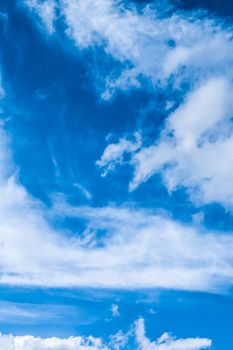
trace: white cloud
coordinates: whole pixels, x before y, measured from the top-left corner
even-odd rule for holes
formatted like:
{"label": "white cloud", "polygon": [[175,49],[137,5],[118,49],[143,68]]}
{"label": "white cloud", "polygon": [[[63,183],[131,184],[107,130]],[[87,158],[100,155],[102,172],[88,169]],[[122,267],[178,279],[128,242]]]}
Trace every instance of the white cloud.
{"label": "white cloud", "polygon": [[78,183],[74,183],[74,187],[78,188],[84,197],[88,200],[90,200],[92,197],[92,195],[85,187]]}
{"label": "white cloud", "polygon": [[107,55],[111,55],[116,60],[123,64],[118,76],[110,74],[106,79],[106,89],[101,96],[105,99],[110,98],[115,89],[126,90],[130,88],[137,88],[141,86],[142,77],[149,79],[153,86],[165,86],[171,76],[175,76],[174,87],[181,85],[183,79],[193,82],[207,77],[212,74],[229,73],[229,65],[232,65],[232,59],[233,47],[231,39],[231,31],[224,27],[220,20],[215,19],[192,12],[186,14],[177,12],[165,13],[169,6],[167,1],[162,10],[161,6],[145,6],[141,12],[131,5],[125,6],[122,1],[114,0],[61,0],[60,5],[60,12],[67,27],[67,34],[74,42],[79,49],[85,49],[96,46],[103,47]]}
{"label": "white cloud", "polygon": [[189,95],[181,107],[169,116],[168,120],[159,140],[154,145],[144,148],[132,157],[132,163],[135,167],[134,177],[130,185],[131,190],[135,189],[140,183],[145,181],[156,172],[161,172],[166,186],[171,192],[180,186],[187,187],[190,195],[193,200],[198,203],[204,203],[219,202],[229,209],[233,209],[233,191],[231,173],[230,169],[233,169],[233,138],[231,117],[233,112],[232,97],[233,99],[233,92],[231,83],[227,79],[221,78],[210,79]]}
{"label": "white cloud", "polygon": [[193,338],[181,339],[177,339],[165,332],[156,342],[151,342],[145,335],[145,330],[144,321],[141,317],[136,323],[136,328],[135,332],[137,341],[141,350],[196,350],[205,349],[209,348],[212,344],[211,340],[206,338]]}
{"label": "white cloud", "polygon": [[4,335],[0,334],[0,348],[6,350],[117,350],[124,349],[130,338],[132,338],[140,350],[199,350],[209,348],[211,345],[211,339],[199,338],[175,339],[167,333],[164,333],[156,342],[151,342],[145,335],[144,319],[140,319],[135,322],[135,328],[126,334],[119,332],[115,335],[111,336],[111,340],[109,343],[105,343],[101,338],[87,337],[77,336],[79,337],[71,337],[63,339],[54,337],[52,338],[42,338],[31,336],[22,336]]}
{"label": "white cloud", "polygon": [[[78,320],[79,324],[87,323],[86,315],[84,321],[79,308],[67,305],[45,304],[38,304],[24,303],[5,301],[0,301],[0,321],[1,325],[7,324],[12,326],[16,324],[19,325],[30,325],[38,323],[38,321],[44,319],[48,322],[53,322],[53,324],[58,323],[65,322],[74,321],[74,318],[69,315],[75,315],[75,319]],[[94,321],[92,318],[90,322]]]}
{"label": "white cloud", "polygon": [[17,185],[12,178],[0,189],[2,201],[0,209],[0,249],[1,257],[0,268],[1,274],[0,283],[51,286],[81,286],[115,288],[137,288],[154,287],[193,290],[215,290],[232,283],[233,279],[232,248],[233,244],[232,236],[220,235],[208,232],[199,233],[193,228],[174,222],[168,218],[137,209],[107,207],[103,208],[80,207],[74,208],[64,204],[59,200],[55,209],[55,215],[80,218],[86,221],[93,231],[106,230],[106,236],[90,245],[80,244],[79,238],[63,236],[63,232],[56,232],[45,219],[46,210],[30,198],[23,188]]}
{"label": "white cloud", "polygon": [[[134,168],[134,174],[129,186],[131,191],[136,189],[141,183],[146,181],[156,173],[161,173],[167,189],[171,192],[182,186],[186,187],[191,199],[197,204],[206,204],[216,202],[221,204],[229,210],[233,210],[233,191],[231,171],[233,167],[233,130],[232,126],[233,104],[233,89],[231,81],[225,77],[219,76],[208,80],[189,93],[179,108],[169,115],[159,138],[152,145],[144,147],[140,144],[138,148],[131,150],[129,146],[126,151],[131,154],[128,161]],[[115,159],[109,160],[107,169],[114,168],[118,164],[122,164],[121,155],[115,154]],[[110,152],[112,147],[116,149],[122,149],[122,138],[117,144],[107,146],[101,159]]]}
{"label": "white cloud", "polygon": [[[83,207],[72,207],[60,198],[55,199],[54,207],[51,212],[40,202],[31,197],[26,190],[18,181],[14,174],[15,170],[11,160],[10,140],[1,126],[0,131],[0,278],[0,284],[62,287],[139,288],[162,288],[192,290],[221,290],[233,284],[233,236],[206,231],[200,227],[200,232],[194,227],[175,222],[168,217],[138,208],[108,206],[100,208],[87,206]],[[80,218],[87,226],[87,230],[73,234],[67,235],[67,231],[57,230],[53,227],[53,218],[70,217]],[[98,231],[106,233],[98,240]],[[140,140],[127,146],[134,148]],[[114,157],[110,156],[107,160],[113,161]]]}
{"label": "white cloud", "polygon": [[130,141],[125,138],[121,138],[118,143],[113,144],[109,144],[106,148],[102,156],[101,155],[101,159],[96,162],[97,166],[101,168],[104,168],[104,173],[103,171],[102,176],[106,176],[109,171],[111,171],[115,169],[117,165],[121,165],[123,163],[124,155],[128,153],[132,153],[137,151],[141,146],[141,138],[139,133],[134,134],[135,141]]}
{"label": "white cloud", "polygon": [[[233,91],[232,82],[233,52],[232,29],[221,20],[199,12],[191,11],[183,13],[176,11],[166,12],[168,5],[167,1],[161,13],[161,6],[147,6],[140,10],[130,5],[126,6],[121,1],[107,0],[62,0],[58,6],[63,19],[67,27],[66,33],[74,42],[79,49],[87,49],[93,47],[102,47],[107,55],[120,62],[120,68],[104,77],[105,81],[105,90],[101,93],[104,99],[110,98],[116,89],[126,90],[143,86],[162,90],[169,102],[172,93],[179,93],[180,106],[168,119],[161,138],[133,156],[132,162],[135,167],[135,174],[130,186],[131,191],[141,183],[157,172],[161,172],[167,188],[172,191],[181,186],[187,188],[191,199],[197,203],[208,203],[217,202],[232,210],[233,194],[231,181],[232,157],[232,97]],[[103,168],[103,176],[123,162],[124,154],[137,151],[140,147],[139,143],[134,144],[126,139],[122,139],[116,144],[108,145],[97,165]]]}
{"label": "white cloud", "polygon": [[37,0],[25,0],[25,3],[29,9],[38,15],[41,19],[49,34],[53,34],[55,30],[55,25],[54,23],[56,19],[56,2],[53,0],[41,0],[43,1]]}
{"label": "white cloud", "polygon": [[38,337],[28,336],[20,336],[4,335],[0,335],[0,345],[1,349],[8,350],[69,350],[111,350],[102,344],[102,340],[97,338],[89,337],[85,338],[80,336],[78,337],[71,337],[64,339],[54,337],[52,338],[47,338],[43,339]]}
{"label": "white cloud", "polygon": [[[98,163],[107,172],[123,161],[124,154],[133,152],[132,163],[135,167],[135,174],[131,186],[131,190],[157,171],[161,171],[166,185],[172,191],[180,185],[187,186],[193,199],[204,202],[219,201],[229,207],[232,203],[232,188],[230,175],[232,166],[232,139],[231,135],[232,87],[230,79],[225,77],[233,56],[230,33],[221,29],[217,21],[195,18],[193,14],[187,18],[178,14],[162,17],[155,11],[147,8],[141,14],[133,9],[127,9],[119,2],[108,0],[64,0],[59,3],[67,25],[67,32],[81,49],[95,45],[102,45],[107,53],[124,64],[122,74],[116,84],[122,87],[122,81],[127,81],[123,88],[139,83],[141,75],[150,79],[154,85],[158,82],[162,87],[172,73],[176,88],[186,78],[191,80],[191,85],[195,87],[177,110],[169,118],[160,139],[152,146],[139,150],[141,146],[140,138],[134,142],[122,138],[119,144],[109,145]],[[70,237],[62,231],[56,231],[48,218],[48,209],[31,197],[14,176],[9,176],[9,160],[6,136],[1,129],[0,168],[0,196],[2,200],[0,204],[0,283],[51,286],[82,286],[116,288],[143,288],[151,287],[196,290],[216,290],[233,284],[233,236],[207,231],[178,223],[167,217],[144,210],[124,207],[116,208],[109,206],[102,208],[81,207],[73,208],[58,200],[54,209],[54,215],[80,217],[95,234],[102,229],[106,234],[99,243],[92,234],[80,243],[80,235]],[[44,17],[43,7],[47,2],[31,1],[31,7]],[[53,12],[45,10],[45,19],[49,24],[53,22]]]}
{"label": "white cloud", "polygon": [[[52,213],[39,202],[32,198],[10,173],[10,157],[7,138],[2,129],[1,133],[0,166],[1,171],[0,182],[0,254],[0,283],[26,285],[70,287],[133,288],[145,288],[150,287],[191,290],[220,290],[233,283],[233,239],[231,235],[220,234],[206,231],[199,232],[194,228],[175,222],[167,217],[144,210],[126,207],[119,208],[110,206],[101,208],[91,207],[72,207],[59,198],[55,202]],[[79,218],[86,223],[93,236],[86,240],[80,241],[81,232],[69,236],[61,230],[57,231],[53,228],[51,214],[53,218],[70,217]],[[106,233],[101,239],[97,239],[99,230]]]}

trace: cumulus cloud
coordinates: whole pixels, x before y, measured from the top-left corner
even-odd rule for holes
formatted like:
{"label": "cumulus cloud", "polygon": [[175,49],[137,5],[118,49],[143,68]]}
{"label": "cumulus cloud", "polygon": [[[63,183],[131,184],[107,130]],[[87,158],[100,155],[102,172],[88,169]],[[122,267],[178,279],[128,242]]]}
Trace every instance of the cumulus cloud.
{"label": "cumulus cloud", "polygon": [[144,319],[140,319],[135,322],[133,329],[126,334],[119,332],[115,335],[111,337],[111,341],[108,343],[104,342],[101,338],[87,337],[77,336],[79,337],[71,337],[64,339],[54,337],[52,338],[42,338],[31,336],[22,336],[4,335],[0,334],[0,345],[2,349],[7,350],[75,350],[117,350],[124,349],[127,345],[130,338],[135,342],[137,347],[141,350],[199,350],[209,348],[211,345],[211,339],[199,338],[175,339],[167,333],[164,333],[156,342],[151,342],[145,335]]}

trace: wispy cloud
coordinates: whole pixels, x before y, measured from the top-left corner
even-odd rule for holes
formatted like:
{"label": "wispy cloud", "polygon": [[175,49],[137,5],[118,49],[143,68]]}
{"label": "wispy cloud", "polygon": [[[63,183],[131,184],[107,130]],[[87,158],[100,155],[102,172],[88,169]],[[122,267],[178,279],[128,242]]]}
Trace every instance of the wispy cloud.
{"label": "wispy cloud", "polygon": [[0,301],[0,320],[1,324],[11,324],[9,325],[18,324],[37,324],[42,319],[46,319],[47,323],[53,321],[53,324],[57,324],[63,320],[67,323],[68,319],[68,315],[76,314],[79,321],[79,323],[83,323],[83,316],[78,308],[72,307],[74,306],[60,305],[35,304],[4,301]]}
{"label": "wispy cloud", "polygon": [[[123,3],[111,0],[93,1],[62,0],[58,5],[67,26],[67,34],[81,50],[94,46],[102,46],[106,53],[122,64],[119,77],[112,82],[108,80],[107,87],[110,93],[115,87],[123,89],[140,85],[142,76],[154,86],[166,87],[164,94],[179,91],[180,106],[168,118],[161,136],[151,146],[143,146],[139,135],[134,142],[123,138],[117,143],[108,146],[97,164],[104,169],[105,174],[123,161],[125,153],[132,153],[131,163],[136,169],[130,185],[131,191],[156,172],[161,172],[166,186],[171,191],[180,186],[186,186],[194,202],[208,203],[215,201],[231,208],[233,198],[230,170],[232,166],[232,85],[228,67],[232,67],[233,48],[231,30],[218,20],[205,16],[201,17],[196,13],[184,14],[173,12],[160,14],[155,7],[146,7],[140,12],[134,7],[125,7]],[[46,218],[46,209],[31,198],[15,177],[2,180],[1,194],[5,201],[1,203],[1,283],[19,283],[56,286],[85,286],[130,288],[151,287],[174,288],[193,290],[208,290],[217,288],[222,284],[231,284],[233,275],[232,250],[232,236],[197,230],[162,216],[153,214],[144,210],[120,207],[93,208],[89,207],[73,208],[61,202],[55,206],[54,212],[60,215],[81,217],[96,234],[100,229],[107,233],[100,241],[95,241],[95,235],[91,235],[92,244],[80,244],[80,238],[69,239],[60,232],[55,232]],[[182,88],[184,82],[187,88]]]}
{"label": "wispy cloud", "polygon": [[[142,129],[130,130],[116,142],[108,144],[96,164],[104,177],[126,162],[132,167],[132,175],[129,182],[129,191],[133,191],[155,174],[160,174],[165,187],[171,192],[184,187],[195,206],[217,202],[229,210],[233,210],[233,191],[231,173],[233,166],[233,135],[232,131],[233,95],[232,75],[233,55],[232,27],[222,20],[202,11],[178,11],[166,1],[144,6],[116,0],[24,0],[24,4],[32,19],[36,19],[57,42],[63,40],[73,42],[73,50],[88,52],[88,66],[93,52],[101,55],[101,67],[98,71],[98,62],[91,71],[100,96],[105,103],[120,91],[127,92],[141,88],[149,101],[150,114],[158,100],[163,100],[156,110],[159,117],[164,117],[155,133]],[[99,203],[84,185],[89,181],[71,182],[86,199],[87,206],[72,206],[64,194],[46,193],[51,199],[51,207],[34,198],[20,182],[12,160],[10,136],[0,124],[0,285],[11,285],[68,288],[78,287],[131,290],[151,288],[224,293],[233,286],[233,232],[218,232],[204,227],[201,214],[193,217],[193,223],[182,223],[165,213],[151,209],[142,208],[139,202],[119,205],[91,206],[91,203]],[[67,338],[42,338],[31,336],[0,335],[0,348],[6,350],[48,349],[85,350],[120,350],[131,346],[143,350],[197,350],[210,348],[212,343],[208,338],[177,338],[169,333],[164,333],[155,342],[147,338],[145,331],[144,319],[139,318],[126,334],[120,331],[111,337],[109,343],[101,338],[76,336]],[[20,322],[34,322],[38,317],[50,319],[55,315],[62,318],[62,310],[54,308],[49,311],[30,305],[23,308],[19,304],[1,302],[0,319],[7,323],[13,316]],[[61,180],[60,165],[51,148],[50,155],[57,183]],[[111,305],[112,316],[119,316],[118,304]],[[5,93],[0,80],[0,99],[4,98]],[[78,223],[76,233],[67,222]],[[46,99],[46,104],[57,99]],[[138,197],[131,193],[128,198]],[[66,49],[67,45],[61,45],[61,49]],[[105,60],[111,64],[105,66]]]}
{"label": "wispy cloud", "polygon": [[[139,11],[136,6],[126,5],[122,2],[110,0],[95,1],[79,0],[62,0],[59,4],[60,13],[67,27],[66,33],[75,43],[79,49],[87,49],[91,47],[100,47],[116,61],[120,62],[119,68],[105,76],[105,89],[102,94],[103,99],[109,99],[117,89],[125,90],[142,87],[161,91],[170,102],[172,95],[179,107],[175,112],[169,115],[160,139],[155,139],[154,143],[132,156],[132,163],[135,168],[133,179],[130,184],[130,190],[135,189],[140,183],[145,181],[155,173],[160,172],[169,191],[173,191],[182,185],[186,188],[195,203],[208,204],[216,201],[231,210],[233,202],[233,195],[230,175],[233,161],[232,122],[232,80],[233,54],[232,28],[221,20],[201,11],[180,12],[170,8],[167,2],[161,12],[161,7],[146,6]],[[116,144],[112,144],[107,147],[97,165],[104,169],[103,176],[122,162],[124,154],[137,151],[140,146],[140,142],[133,143],[123,138]],[[216,167],[216,159],[220,161]]]}
{"label": "wispy cloud", "polygon": [[[180,107],[168,117],[168,121],[162,133],[161,140],[155,140],[155,144],[145,148],[133,156],[132,163],[135,167],[134,177],[130,185],[131,190],[135,189],[141,182],[145,181],[156,172],[161,172],[167,187],[170,191],[180,186],[186,186],[189,193],[194,202],[205,203],[218,202],[231,210],[233,196],[230,175],[230,170],[232,166],[232,85],[230,81],[229,71],[233,65],[232,58],[232,31],[218,19],[206,16],[198,18],[199,14],[194,12],[182,14],[177,12],[161,17],[155,8],[146,7],[141,14],[134,8],[126,8],[121,4],[108,0],[93,3],[91,8],[86,1],[81,1],[63,0],[62,9],[68,27],[67,32],[70,37],[74,39],[79,48],[87,48],[94,45],[103,46],[108,54],[122,63],[122,70],[119,77],[112,80],[107,77],[107,89],[103,96],[110,96],[114,88],[126,89],[140,86],[142,76],[150,80],[155,87],[166,88],[165,94],[178,89],[182,97]],[[141,146],[138,142],[134,144],[125,139],[120,139],[119,143],[108,145],[97,165],[104,168],[103,176],[122,162],[124,152],[135,152]],[[222,160],[217,168],[215,162],[215,158]],[[186,83],[186,89],[182,91],[181,85]],[[163,134],[174,135],[169,138]]]}
{"label": "wispy cloud", "polygon": [[[232,246],[233,242],[232,236],[205,231],[199,232],[193,227],[189,227],[157,214],[135,208],[120,207],[73,207],[63,202],[61,198],[55,203],[52,213],[53,218],[60,217],[74,217],[86,222],[89,228],[95,233],[92,244],[79,241],[81,232],[70,238],[61,231],[55,231],[48,217],[48,210],[42,204],[30,197],[26,191],[17,181],[15,177],[0,178],[0,192],[2,200],[0,207],[0,250],[1,256],[0,269],[1,273],[0,282],[6,284],[32,285],[69,287],[78,286],[117,288],[145,288],[152,287],[195,290],[208,290],[221,289],[225,285],[231,285],[233,278]],[[8,169],[8,163],[4,158],[0,164],[2,169]],[[99,230],[106,233],[100,239],[96,239]]]}
{"label": "wispy cloud", "polygon": [[41,0],[43,1],[37,0],[25,0],[25,3],[30,10],[40,18],[41,18],[42,22],[49,34],[53,34],[55,30],[55,23],[54,23],[56,19],[56,1],[54,0]]}
{"label": "wispy cloud", "polygon": [[[85,49],[95,46],[103,47],[106,53],[122,64],[121,71],[118,77],[110,75],[106,81],[107,89],[103,95],[104,99],[110,97],[113,91],[119,88],[123,90],[134,87],[141,87],[142,77],[149,79],[154,87],[170,83],[171,75],[175,79],[173,87],[181,86],[183,78],[189,81],[196,82],[213,74],[229,74],[228,68],[232,63],[232,53],[233,47],[231,39],[231,30],[220,20],[207,15],[200,11],[181,12],[170,9],[169,3],[165,2],[162,9],[160,2],[159,7],[146,5],[140,12],[133,4],[125,6],[124,2],[111,0],[92,1],[86,0],[63,0],[58,3],[60,13],[67,27],[67,35],[74,41],[78,48]],[[41,12],[41,18],[45,15]]]}

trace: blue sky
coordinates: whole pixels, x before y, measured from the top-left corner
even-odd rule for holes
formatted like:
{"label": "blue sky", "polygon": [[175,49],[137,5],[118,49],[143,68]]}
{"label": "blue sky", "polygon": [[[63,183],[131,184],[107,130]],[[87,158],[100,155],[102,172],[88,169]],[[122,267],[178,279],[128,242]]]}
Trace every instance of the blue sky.
{"label": "blue sky", "polygon": [[232,299],[233,269],[233,189],[232,180],[233,158],[233,92],[232,75],[233,59],[232,24],[233,6],[230,1],[128,1],[106,0],[1,0],[0,6],[0,263],[0,349],[5,350],[74,350],[117,350],[121,349],[172,350],[229,349],[233,344]]}

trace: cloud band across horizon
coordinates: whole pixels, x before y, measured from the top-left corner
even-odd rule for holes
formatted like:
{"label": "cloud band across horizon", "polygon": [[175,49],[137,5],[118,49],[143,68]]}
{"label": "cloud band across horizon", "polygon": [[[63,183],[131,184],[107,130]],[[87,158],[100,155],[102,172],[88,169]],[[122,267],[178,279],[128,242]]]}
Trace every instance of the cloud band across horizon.
{"label": "cloud band across horizon", "polygon": [[121,331],[110,337],[110,341],[107,343],[103,341],[103,339],[90,336],[86,337],[79,336],[75,337],[71,337],[63,339],[55,337],[51,338],[42,338],[30,336],[22,336],[4,335],[0,333],[0,348],[6,350],[85,350],[118,350],[128,348],[129,343],[140,350],[198,350],[210,348],[212,344],[211,340],[207,338],[197,338],[177,339],[168,333],[164,333],[157,341],[150,341],[145,334],[145,330],[144,319],[139,318],[131,328],[128,333],[125,334]]}

